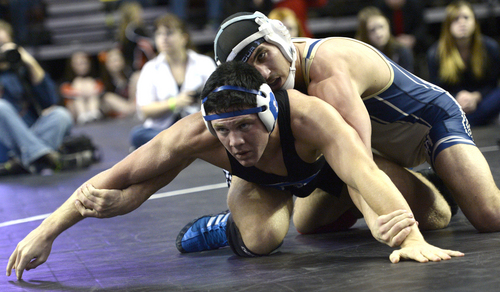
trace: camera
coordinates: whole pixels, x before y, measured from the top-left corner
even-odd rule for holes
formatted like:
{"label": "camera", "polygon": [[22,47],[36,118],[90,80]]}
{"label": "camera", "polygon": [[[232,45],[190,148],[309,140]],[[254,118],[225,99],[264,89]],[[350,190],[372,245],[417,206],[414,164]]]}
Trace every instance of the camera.
{"label": "camera", "polygon": [[7,62],[11,65],[15,65],[21,62],[21,56],[16,47],[15,49],[11,49],[0,53],[0,62]]}

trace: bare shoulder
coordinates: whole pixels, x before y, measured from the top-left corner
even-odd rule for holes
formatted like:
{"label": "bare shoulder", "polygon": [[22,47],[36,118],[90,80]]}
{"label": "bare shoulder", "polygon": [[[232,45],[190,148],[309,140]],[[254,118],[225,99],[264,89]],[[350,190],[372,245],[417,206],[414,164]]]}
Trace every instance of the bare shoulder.
{"label": "bare shoulder", "polygon": [[332,143],[346,123],[335,108],[317,97],[306,95],[294,90],[288,90],[290,105],[290,124],[293,135],[295,139],[295,145],[298,155],[305,161],[313,161],[320,155],[325,146]]}
{"label": "bare shoulder", "polygon": [[290,118],[292,125],[292,130],[299,130],[308,133],[319,129],[320,126],[329,123],[340,116],[337,116],[338,112],[329,104],[321,99],[314,96],[306,95],[296,90],[287,90],[290,106]]}
{"label": "bare shoulder", "polygon": [[311,84],[317,83],[332,77],[333,76],[344,76],[348,77],[357,84],[358,90],[361,95],[372,92],[384,87],[390,81],[391,75],[391,71],[388,63],[381,53],[369,45],[355,39],[342,37],[335,37],[325,40],[318,49],[314,57],[310,73]]}
{"label": "bare shoulder", "polygon": [[329,55],[348,60],[350,60],[355,56],[359,56],[363,58],[371,58],[375,56],[380,59],[381,55],[371,46],[358,40],[352,38],[342,37],[332,37],[327,39],[318,47],[318,51],[316,57],[320,57],[323,55]]}
{"label": "bare shoulder", "polygon": [[328,105],[327,103],[317,97],[308,95],[301,92],[295,89],[286,90],[288,95],[290,106],[290,111],[293,112],[304,112],[304,113],[309,111],[311,106],[323,104]]}

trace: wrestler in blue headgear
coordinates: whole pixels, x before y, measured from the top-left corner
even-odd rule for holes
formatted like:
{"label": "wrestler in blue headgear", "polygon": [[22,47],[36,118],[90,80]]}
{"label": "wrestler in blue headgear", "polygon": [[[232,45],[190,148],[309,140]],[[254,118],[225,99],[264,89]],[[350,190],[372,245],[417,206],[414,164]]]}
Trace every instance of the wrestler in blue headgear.
{"label": "wrestler in blue headgear", "polygon": [[206,126],[215,137],[216,133],[210,121],[226,118],[256,113],[270,134],[275,126],[278,114],[278,106],[274,94],[269,86],[255,68],[247,64],[243,66],[238,66],[236,71],[235,62],[229,62],[212,74],[206,83],[201,96],[203,96],[201,110]]}

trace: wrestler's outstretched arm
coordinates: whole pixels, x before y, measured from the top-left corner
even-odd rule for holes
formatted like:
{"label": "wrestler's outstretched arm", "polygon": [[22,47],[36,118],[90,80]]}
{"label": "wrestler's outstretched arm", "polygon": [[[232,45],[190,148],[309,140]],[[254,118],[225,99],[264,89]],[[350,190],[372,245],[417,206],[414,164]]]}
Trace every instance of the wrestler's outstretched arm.
{"label": "wrestler's outstretched arm", "polygon": [[[77,190],[54,212],[20,242],[10,257],[6,269],[6,275],[10,276],[14,267],[17,278],[22,279],[23,271],[35,268],[46,261],[51,251],[52,245],[57,236],[86,217],[90,216],[103,218],[125,214],[137,208],[155,192],[162,187],[168,184],[182,170],[197,158],[211,157],[206,161],[224,161],[216,155],[225,153],[218,140],[209,133],[204,124],[200,113],[186,117],[170,128],[164,131],[148,143],[135,151],[111,168],[98,174],[90,179]],[[84,196],[91,186],[100,189],[115,189],[108,196],[101,198]],[[99,213],[106,209],[107,213]]]}

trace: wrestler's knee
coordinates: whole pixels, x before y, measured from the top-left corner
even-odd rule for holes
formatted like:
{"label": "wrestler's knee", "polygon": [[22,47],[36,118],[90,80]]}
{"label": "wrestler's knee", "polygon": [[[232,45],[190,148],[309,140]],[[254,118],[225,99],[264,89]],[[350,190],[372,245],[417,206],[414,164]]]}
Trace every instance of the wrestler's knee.
{"label": "wrestler's knee", "polygon": [[301,234],[307,234],[314,233],[314,232],[318,227],[319,226],[309,224],[303,220],[300,220],[303,218],[299,218],[294,215],[293,220],[294,225],[297,231]]}
{"label": "wrestler's knee", "polygon": [[228,218],[227,222],[226,235],[227,236],[229,245],[235,254],[242,257],[254,257],[268,255],[281,246],[284,238],[276,233],[263,230],[255,230],[252,232],[247,231],[242,234],[233,219],[231,214]]}
{"label": "wrestler's knee", "polygon": [[498,209],[490,206],[482,206],[478,212],[472,216],[467,216],[472,225],[480,232],[496,232],[500,231],[500,213]]}
{"label": "wrestler's knee", "polygon": [[350,209],[345,212],[337,218],[337,219],[330,223],[319,226],[317,225],[305,225],[303,224],[295,225],[298,232],[302,234],[306,234],[327,233],[334,232],[345,231],[352,227],[362,215],[357,211]]}
{"label": "wrestler's knee", "polygon": [[423,219],[416,218],[419,223],[419,228],[422,230],[435,230],[444,228],[448,226],[451,219],[452,218],[452,214],[450,206],[443,200],[442,204],[435,206],[429,210],[427,215]]}

